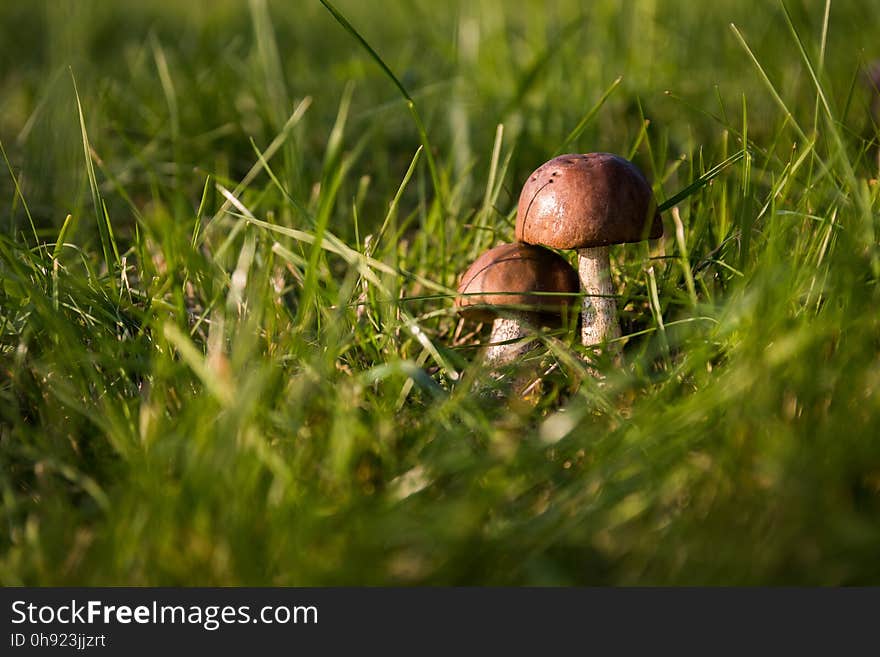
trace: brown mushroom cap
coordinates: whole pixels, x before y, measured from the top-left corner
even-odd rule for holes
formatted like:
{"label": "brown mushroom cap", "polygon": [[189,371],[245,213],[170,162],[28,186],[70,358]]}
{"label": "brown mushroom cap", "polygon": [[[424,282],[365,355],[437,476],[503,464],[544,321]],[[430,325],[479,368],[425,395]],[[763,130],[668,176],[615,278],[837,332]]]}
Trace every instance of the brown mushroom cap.
{"label": "brown mushroom cap", "polygon": [[491,321],[507,310],[536,313],[535,319],[545,324],[557,324],[560,316],[578,302],[576,296],[559,296],[534,293],[564,293],[575,295],[579,290],[578,274],[565,259],[551,250],[538,246],[520,243],[498,245],[480,255],[461,277],[458,289],[459,295],[469,295],[456,297],[455,305],[463,316],[474,321]]}
{"label": "brown mushroom cap", "polygon": [[651,188],[641,171],[629,161],[609,153],[562,154],[548,161],[535,170],[523,187],[519,200],[516,224],[516,238],[521,241],[561,249],[578,249],[660,238],[664,231]]}

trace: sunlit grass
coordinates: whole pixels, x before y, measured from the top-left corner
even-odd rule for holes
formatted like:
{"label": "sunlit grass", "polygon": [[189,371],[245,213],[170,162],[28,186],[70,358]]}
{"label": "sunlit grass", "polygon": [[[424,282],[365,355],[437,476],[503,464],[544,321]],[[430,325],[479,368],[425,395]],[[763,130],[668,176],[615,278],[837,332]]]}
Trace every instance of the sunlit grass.
{"label": "sunlit grass", "polygon": [[[877,125],[862,74],[880,32],[877,14],[852,1],[815,7],[662,1],[529,3],[389,4],[378,14],[362,3],[172,2],[151,0],[124,11],[110,3],[0,5],[0,136],[5,154],[0,184],[0,384],[0,582],[12,584],[874,584],[880,581],[880,274]],[[535,393],[521,400],[481,366],[478,348],[489,330],[460,321],[451,304],[457,277],[484,249],[511,239],[520,184],[537,165],[563,151],[611,151],[633,159],[650,177],[664,213],[665,238],[611,250],[624,336],[623,364],[580,347],[575,330],[551,330],[512,376],[543,377]]]}

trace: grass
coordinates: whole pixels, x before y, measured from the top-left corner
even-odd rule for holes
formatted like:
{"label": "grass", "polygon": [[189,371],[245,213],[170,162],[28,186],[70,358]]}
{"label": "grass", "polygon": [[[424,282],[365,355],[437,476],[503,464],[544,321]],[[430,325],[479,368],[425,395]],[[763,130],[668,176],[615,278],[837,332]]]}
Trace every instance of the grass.
{"label": "grass", "polygon": [[[112,3],[4,3],[0,8],[0,142],[3,146],[0,227],[0,578],[3,585],[658,584],[877,584],[880,580],[880,271],[877,133],[861,71],[876,52],[878,17],[859,2],[759,4],[721,0],[711,6],[666,0],[529,3],[527,8],[493,0],[439,6],[421,1],[388,4],[379,15],[366,4],[148,0],[121,11]],[[646,172],[664,209],[665,239],[611,251],[626,340],[621,368],[578,346],[575,331],[547,332],[529,367],[547,373],[539,394],[524,400],[485,393],[494,385],[477,358],[488,328],[461,323],[451,304],[457,275],[484,249],[512,238],[518,188],[532,169],[562,150],[615,152],[632,159]],[[606,372],[602,385],[589,375],[591,367]]]}

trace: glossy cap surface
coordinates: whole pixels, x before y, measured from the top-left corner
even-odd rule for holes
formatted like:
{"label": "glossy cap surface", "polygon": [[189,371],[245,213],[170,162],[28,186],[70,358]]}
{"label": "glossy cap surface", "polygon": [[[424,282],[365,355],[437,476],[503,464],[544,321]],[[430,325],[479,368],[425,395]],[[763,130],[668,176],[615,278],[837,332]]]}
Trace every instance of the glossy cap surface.
{"label": "glossy cap surface", "polygon": [[559,249],[577,249],[660,238],[664,231],[651,188],[641,171],[626,159],[607,153],[561,155],[548,161],[533,172],[523,187],[519,200],[516,223],[516,239],[533,244],[540,244]]}

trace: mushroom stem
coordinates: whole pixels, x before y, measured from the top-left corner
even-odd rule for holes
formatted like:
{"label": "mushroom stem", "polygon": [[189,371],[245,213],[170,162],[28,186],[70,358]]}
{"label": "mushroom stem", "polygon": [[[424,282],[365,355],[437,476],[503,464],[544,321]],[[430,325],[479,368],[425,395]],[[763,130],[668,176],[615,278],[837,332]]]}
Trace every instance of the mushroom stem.
{"label": "mushroom stem", "polygon": [[523,312],[509,313],[503,317],[498,317],[494,320],[490,337],[490,344],[485,348],[484,359],[486,363],[495,366],[501,366],[509,364],[532,349],[535,345],[535,341],[527,342],[519,341],[532,333],[533,329],[528,319],[528,314]]}
{"label": "mushroom stem", "polygon": [[[581,333],[583,346],[591,346],[601,344],[621,337],[621,331],[618,318],[614,284],[611,277],[609,250],[607,246],[578,249],[578,268],[582,295],[582,322]],[[619,350],[619,345],[615,343],[607,348],[615,352]]]}

